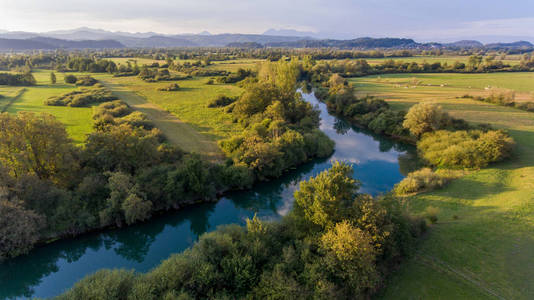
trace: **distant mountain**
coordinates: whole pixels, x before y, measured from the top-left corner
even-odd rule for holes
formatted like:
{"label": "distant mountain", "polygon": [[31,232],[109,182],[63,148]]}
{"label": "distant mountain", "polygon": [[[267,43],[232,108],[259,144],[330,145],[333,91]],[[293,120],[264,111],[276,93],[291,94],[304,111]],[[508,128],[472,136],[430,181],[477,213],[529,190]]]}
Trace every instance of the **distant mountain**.
{"label": "distant mountain", "polygon": [[195,47],[200,46],[194,42],[184,38],[178,37],[160,36],[158,35],[145,38],[131,37],[120,36],[115,38],[118,42],[123,43],[126,47],[139,48],[147,48],[170,47]]}
{"label": "distant mountain", "polygon": [[267,46],[274,47],[284,47],[307,48],[312,48],[331,47],[349,49],[355,48],[358,49],[385,48],[401,48],[405,49],[410,48],[416,48],[422,45],[411,39],[399,38],[372,38],[366,37],[364,38],[360,38],[349,40],[305,40],[286,42],[275,42],[267,43]]}
{"label": "distant mountain", "polygon": [[41,50],[64,49],[93,49],[116,48],[123,48],[125,45],[113,40],[97,40],[99,41],[91,40],[77,41],[65,40],[43,37],[34,37],[29,39],[6,39],[0,38],[0,50],[4,51],[15,50]]}
{"label": "distant mountain", "polygon": [[23,39],[10,39],[0,38],[0,51],[7,51],[14,50],[18,51],[23,50],[51,50],[55,48],[51,45],[43,42],[33,40]]}
{"label": "distant mountain", "polygon": [[474,40],[460,40],[462,41],[458,41],[450,43],[443,44],[443,45],[448,47],[467,48],[480,48],[484,46],[481,42]]}
{"label": "distant mountain", "polygon": [[173,47],[224,47],[228,46],[246,48],[271,47],[316,48],[363,49],[381,48],[386,49],[422,49],[445,48],[480,48],[484,47],[492,49],[514,49],[533,48],[529,41],[507,42],[511,39],[502,39],[505,43],[495,43],[484,45],[476,40],[464,40],[451,43],[419,43],[407,38],[372,38],[368,37],[344,40],[340,39],[320,39],[313,36],[314,32],[304,32],[291,29],[270,29],[262,34],[211,34],[206,31],[196,34],[160,34],[152,32],[135,33],[127,32],[115,32],[84,27],[68,30],[59,30],[41,33],[27,32],[10,32],[0,31],[0,49],[9,50],[61,49],[102,48],[121,48],[125,47],[142,48]]}
{"label": "distant mountain", "polygon": [[516,41],[518,42],[506,43],[494,43],[483,45],[487,48],[493,49],[510,48],[532,48],[534,45],[531,43],[527,41]]}
{"label": "distant mountain", "polygon": [[235,43],[230,43],[225,46],[227,47],[234,48],[253,49],[257,49],[264,48],[264,46],[262,44],[254,42],[233,42]]}
{"label": "distant mountain", "polygon": [[274,43],[289,42],[298,41],[304,39],[301,37],[271,36],[262,35],[254,34],[217,34],[215,35],[175,35],[171,37],[175,38],[179,38],[187,40],[198,46],[205,47],[224,47],[231,43],[258,43],[264,45],[270,43]]}
{"label": "distant mountain", "polygon": [[264,32],[263,35],[278,36],[302,37],[308,37],[308,38],[316,36],[316,33],[312,32],[299,31],[292,29],[273,29],[271,28]]}

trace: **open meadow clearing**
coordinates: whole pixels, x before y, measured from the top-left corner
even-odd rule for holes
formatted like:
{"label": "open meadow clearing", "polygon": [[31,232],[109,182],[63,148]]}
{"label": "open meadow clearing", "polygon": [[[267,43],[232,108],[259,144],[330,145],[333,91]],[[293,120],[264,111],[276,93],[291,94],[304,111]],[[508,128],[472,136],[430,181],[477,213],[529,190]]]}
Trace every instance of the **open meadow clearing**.
{"label": "open meadow clearing", "polygon": [[[67,131],[73,140],[78,144],[82,143],[85,139],[86,135],[92,132],[93,121],[92,118],[93,111],[92,107],[80,107],[48,106],[43,102],[50,97],[60,95],[77,89],[74,85],[64,83],[64,74],[55,71],[57,78],[57,83],[52,85],[50,81],[50,71],[46,70],[38,70],[32,73],[37,81],[37,86],[24,87],[24,92],[7,106],[6,112],[15,114],[20,111],[26,111],[38,113],[47,113],[53,115],[66,126]],[[19,87],[2,88],[8,89],[15,93],[22,89]],[[78,75],[81,73],[68,73]],[[1,91],[0,94],[5,94]]]}
{"label": "open meadow clearing", "polygon": [[[411,63],[414,62],[421,63],[426,62],[431,64],[434,63],[439,62],[442,64],[446,63],[450,65],[454,64],[455,62],[459,62],[467,64],[470,56],[450,55],[452,56],[445,55],[440,56],[423,56],[401,57],[394,57],[376,58],[372,58],[366,59],[369,64],[373,65],[380,64],[387,60],[391,60]],[[515,65],[519,64],[521,57],[518,55],[506,55],[502,58],[497,54],[495,60],[502,60],[504,64]]]}
{"label": "open meadow clearing", "polygon": [[[207,108],[209,102],[222,94],[228,96],[238,96],[242,90],[234,85],[226,84],[217,84],[209,85],[205,83],[211,78],[201,77],[197,77],[190,79],[178,81],[163,81],[151,83],[143,81],[136,77],[117,77],[106,79],[104,81],[119,85],[143,97],[149,102],[159,106],[173,114],[182,121],[189,124],[196,130],[214,141],[231,136],[236,133],[240,133],[243,130],[239,124],[232,122],[231,115],[224,112],[222,108]],[[161,91],[157,89],[166,87],[173,83],[177,83],[181,88],[177,91]]]}
{"label": "open meadow clearing", "polygon": [[[373,76],[351,79],[360,95],[367,94],[384,98],[398,109],[406,109],[417,102],[430,101],[438,103],[453,116],[475,123],[488,123],[495,127],[507,130],[517,143],[514,157],[508,161],[492,165],[488,168],[472,172],[468,175],[454,181],[443,189],[418,195],[406,200],[412,212],[422,213],[427,206],[439,207],[438,221],[423,240],[416,255],[399,269],[382,295],[387,299],[416,299],[531,299],[534,295],[534,261],[530,255],[534,250],[534,240],[531,233],[534,229],[534,183],[534,114],[516,109],[468,99],[457,99],[463,94],[484,94],[487,85],[515,90],[520,94],[528,95],[534,88],[534,73],[495,73],[491,74],[414,74]],[[418,85],[413,85],[414,80],[419,81]]]}

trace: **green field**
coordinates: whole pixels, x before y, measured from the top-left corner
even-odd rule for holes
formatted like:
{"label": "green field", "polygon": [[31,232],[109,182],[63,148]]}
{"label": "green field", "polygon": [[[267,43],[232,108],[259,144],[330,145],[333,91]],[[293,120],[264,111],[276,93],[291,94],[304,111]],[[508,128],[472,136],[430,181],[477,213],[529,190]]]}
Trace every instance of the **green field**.
{"label": "green field", "polygon": [[[366,59],[369,64],[373,65],[382,63],[387,60],[393,59],[395,61],[410,62],[408,63],[414,62],[421,63],[425,62],[430,63],[440,62],[442,64],[446,63],[450,66],[456,62],[468,63],[469,56],[456,56],[458,55],[451,56],[443,55],[441,56],[420,56],[406,57],[402,57],[388,58],[390,57],[382,58],[372,58]],[[519,64],[520,60],[520,56],[516,55],[508,55],[503,58],[503,63],[511,65],[515,65]],[[495,59],[500,61],[500,57],[498,54]]]}
{"label": "green field", "polygon": [[158,91],[158,88],[167,86],[173,82],[162,82],[148,83],[143,81],[136,77],[119,77],[110,79],[115,84],[120,85],[144,98],[149,102],[157,105],[175,115],[180,120],[193,126],[196,130],[214,141],[231,136],[242,131],[242,127],[238,124],[232,122],[231,115],[224,112],[222,108],[207,108],[208,103],[219,95],[238,96],[242,90],[234,85],[224,84],[218,84],[210,85],[204,84],[210,79],[202,77],[179,81],[174,82],[180,86],[180,90],[173,92]]}
{"label": "green field", "polygon": [[[401,265],[400,270],[394,274],[383,294],[383,299],[530,299],[534,298],[534,260],[532,256],[534,247],[534,113],[472,100],[455,98],[463,93],[484,93],[484,87],[488,85],[511,89],[527,94],[534,90],[534,73],[495,73],[491,74],[423,74],[385,75],[351,79],[359,93],[377,95],[383,97],[392,103],[394,108],[405,109],[419,101],[433,101],[440,104],[453,115],[474,123],[491,123],[494,127],[508,130],[518,144],[512,159],[469,174],[455,181],[443,189],[418,195],[408,199],[409,209],[420,214],[428,205],[440,208],[439,219],[423,240],[415,256]],[[411,88],[414,77],[423,83]]]}
{"label": "green field", "polygon": [[[89,107],[73,108],[75,107],[47,106],[43,104],[46,99],[52,96],[56,96],[77,89],[74,85],[65,84],[63,74],[56,72],[57,84],[51,86],[50,79],[50,71],[40,70],[33,72],[38,85],[25,88],[24,93],[14,101],[6,110],[9,113],[16,113],[20,111],[27,111],[39,113],[48,113],[54,116],[66,126],[67,131],[76,144],[82,143],[85,139],[86,135],[92,132],[93,119],[92,121],[93,108]],[[3,91],[7,89],[13,92],[20,89],[20,87],[2,87]],[[5,92],[0,92],[2,95]]]}
{"label": "green field", "polygon": [[397,104],[406,106],[422,100],[435,100],[443,101],[447,99],[453,99],[465,94],[476,95],[488,95],[492,89],[510,89],[516,91],[516,101],[534,101],[534,73],[523,73],[500,73],[478,74],[441,73],[437,74],[391,74],[370,76],[350,79],[356,90],[359,95],[375,95]]}

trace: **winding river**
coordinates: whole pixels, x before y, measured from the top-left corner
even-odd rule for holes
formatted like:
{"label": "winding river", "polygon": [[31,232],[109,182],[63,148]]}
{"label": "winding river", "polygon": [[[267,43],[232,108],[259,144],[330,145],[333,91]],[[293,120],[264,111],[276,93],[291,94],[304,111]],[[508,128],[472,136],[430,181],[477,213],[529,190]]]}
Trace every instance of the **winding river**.
{"label": "winding river", "polygon": [[311,92],[302,96],[308,101],[318,107],[321,112],[321,129],[336,142],[335,152],[328,159],[314,160],[293,170],[276,180],[257,184],[253,190],[230,193],[216,203],[202,204],[153,218],[148,222],[125,228],[84,235],[78,238],[59,241],[35,249],[28,254],[8,261],[0,265],[0,299],[56,296],[72,286],[79,279],[102,268],[122,268],[145,272],[153,268],[173,253],[181,252],[192,245],[202,233],[216,229],[219,225],[233,223],[244,224],[245,220],[256,214],[263,218],[277,218],[287,213],[292,208],[293,194],[300,181],[309,178],[330,167],[332,161],[337,160],[351,162],[354,167],[355,178],[361,181],[362,187],[360,191],[374,195],[390,190],[394,184],[401,180],[412,164],[414,155],[413,147],[355,128],[328,113],[325,105],[317,100]]}

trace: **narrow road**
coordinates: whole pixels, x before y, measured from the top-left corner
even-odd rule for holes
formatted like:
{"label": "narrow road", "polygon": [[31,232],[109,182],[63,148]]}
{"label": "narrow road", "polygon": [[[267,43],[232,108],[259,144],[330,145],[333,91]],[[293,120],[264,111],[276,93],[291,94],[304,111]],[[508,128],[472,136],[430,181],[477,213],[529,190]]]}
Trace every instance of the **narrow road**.
{"label": "narrow road", "polygon": [[107,80],[100,80],[101,83],[109,89],[121,100],[125,102],[134,109],[147,115],[150,120],[154,123],[157,128],[161,130],[169,142],[174,145],[185,151],[193,153],[197,153],[212,161],[223,161],[224,155],[214,141],[196,131],[192,126],[179,120],[176,116],[172,114],[155,104],[149,102],[143,97],[132,91],[120,85]]}

